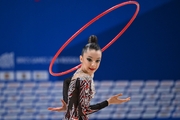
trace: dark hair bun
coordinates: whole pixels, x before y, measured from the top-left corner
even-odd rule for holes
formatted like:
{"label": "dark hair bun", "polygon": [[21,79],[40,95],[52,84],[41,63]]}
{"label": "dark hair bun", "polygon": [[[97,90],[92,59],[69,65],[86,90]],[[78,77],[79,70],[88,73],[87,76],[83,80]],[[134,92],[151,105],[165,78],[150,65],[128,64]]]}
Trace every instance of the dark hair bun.
{"label": "dark hair bun", "polygon": [[93,35],[92,34],[89,38],[88,43],[96,43],[97,45],[98,41],[97,36]]}

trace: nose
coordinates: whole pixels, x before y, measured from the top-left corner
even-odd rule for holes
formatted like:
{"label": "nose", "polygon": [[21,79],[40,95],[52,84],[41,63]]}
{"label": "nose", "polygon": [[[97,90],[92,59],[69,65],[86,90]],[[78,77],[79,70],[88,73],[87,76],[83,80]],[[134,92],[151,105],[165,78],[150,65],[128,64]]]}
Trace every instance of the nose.
{"label": "nose", "polygon": [[91,64],[92,67],[95,67],[96,65],[95,61],[94,63],[93,61]]}

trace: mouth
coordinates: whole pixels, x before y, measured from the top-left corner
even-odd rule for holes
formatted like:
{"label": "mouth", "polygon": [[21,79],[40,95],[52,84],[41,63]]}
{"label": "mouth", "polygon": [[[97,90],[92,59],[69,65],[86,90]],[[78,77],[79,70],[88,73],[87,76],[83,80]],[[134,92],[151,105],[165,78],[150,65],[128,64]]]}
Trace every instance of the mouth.
{"label": "mouth", "polygon": [[88,68],[92,71],[96,70],[93,68],[92,68]]}

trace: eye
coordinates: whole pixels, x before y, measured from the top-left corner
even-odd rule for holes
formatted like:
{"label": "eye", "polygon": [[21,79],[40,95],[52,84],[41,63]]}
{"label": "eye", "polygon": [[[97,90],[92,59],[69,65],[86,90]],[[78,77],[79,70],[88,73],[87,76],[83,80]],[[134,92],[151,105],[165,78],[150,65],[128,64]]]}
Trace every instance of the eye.
{"label": "eye", "polygon": [[90,62],[93,61],[89,58],[86,59]]}
{"label": "eye", "polygon": [[99,63],[100,61],[101,60],[96,60],[96,63]]}

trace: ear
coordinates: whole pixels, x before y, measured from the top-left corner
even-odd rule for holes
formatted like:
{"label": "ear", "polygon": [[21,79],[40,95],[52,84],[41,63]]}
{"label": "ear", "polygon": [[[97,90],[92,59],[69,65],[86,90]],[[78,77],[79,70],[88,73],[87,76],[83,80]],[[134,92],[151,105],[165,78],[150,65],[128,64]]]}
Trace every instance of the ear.
{"label": "ear", "polygon": [[80,60],[81,64],[82,62],[82,58],[83,60],[82,55],[80,55],[79,59],[80,57]]}

